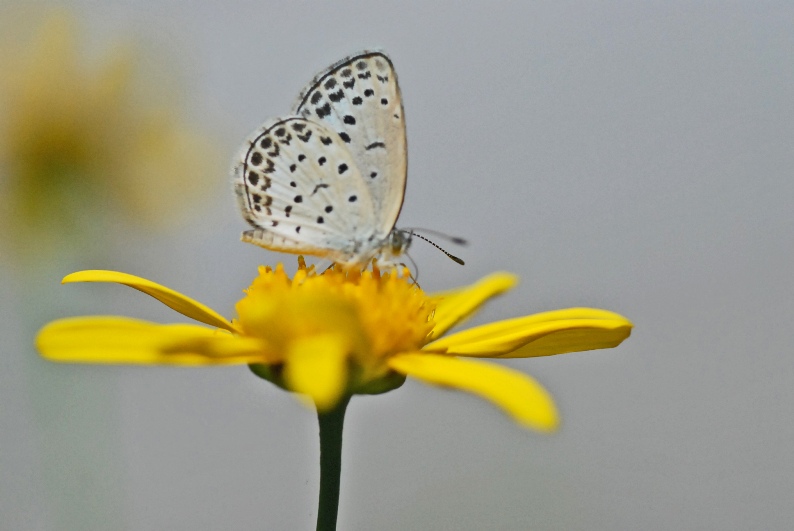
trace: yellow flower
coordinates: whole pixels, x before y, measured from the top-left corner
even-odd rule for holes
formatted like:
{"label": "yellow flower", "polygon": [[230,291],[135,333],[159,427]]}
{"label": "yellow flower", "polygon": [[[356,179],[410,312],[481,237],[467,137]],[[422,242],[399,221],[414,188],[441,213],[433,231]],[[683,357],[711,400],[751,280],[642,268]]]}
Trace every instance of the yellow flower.
{"label": "yellow flower", "polygon": [[428,383],[469,391],[495,404],[520,424],[544,431],[553,430],[559,423],[555,405],[546,390],[527,375],[506,367],[462,358],[508,358],[541,356],[618,346],[630,333],[632,324],[623,316],[600,309],[576,308],[547,312],[488,324],[444,336],[489,299],[510,289],[517,281],[514,275],[496,272],[469,286],[429,296],[399,272],[382,273],[377,269],[356,273],[335,268],[319,275],[299,258],[299,269],[291,279],[281,267],[260,267],[259,275],[236,306],[237,318],[230,322],[206,306],[165,287],[132,275],[109,271],[82,271],[67,276],[62,282],[115,282],[140,290],[186,316],[212,327],[190,324],[160,324],[120,317],[77,317],[54,321],[41,329],[36,345],[46,359],[61,362],[130,364],[203,365],[249,364],[254,372],[288,390],[307,395],[320,411],[329,411],[348,395],[381,393],[399,387],[408,375]]}
{"label": "yellow flower", "polygon": [[[157,63],[162,60],[140,52],[140,46],[111,46],[96,65],[80,49],[80,33],[72,17],[64,9],[49,13],[31,34],[5,40],[0,49],[0,237],[24,252],[32,247],[44,249],[67,238],[89,237],[93,227],[103,227],[101,216],[153,223],[172,218],[173,214],[183,212],[222,169],[211,140],[185,126],[183,96],[172,75]],[[26,26],[30,16],[19,15],[20,26]]]}

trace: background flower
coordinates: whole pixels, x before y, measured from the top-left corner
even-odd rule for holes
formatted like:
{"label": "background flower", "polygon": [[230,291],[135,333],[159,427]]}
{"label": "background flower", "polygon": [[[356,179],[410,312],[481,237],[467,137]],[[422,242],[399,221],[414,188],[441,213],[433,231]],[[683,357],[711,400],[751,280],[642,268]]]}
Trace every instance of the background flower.
{"label": "background flower", "polygon": [[80,23],[66,11],[54,11],[45,16],[29,35],[22,35],[0,47],[0,185],[0,240],[13,253],[51,252],[54,246],[101,238],[110,226],[124,224],[159,226],[196,207],[208,189],[214,189],[226,171],[212,140],[185,121],[184,89],[148,57],[140,54],[134,41],[108,46],[98,60],[90,60],[85,52]]}
{"label": "background flower", "polygon": [[152,242],[176,222],[198,214],[213,190],[224,189],[225,161],[216,146],[217,142],[189,118],[189,89],[179,77],[179,61],[170,48],[154,55],[132,30],[125,30],[104,41],[96,38],[97,24],[68,9],[46,10],[37,5],[6,3],[0,11],[0,322],[3,405],[0,411],[4,451],[1,475],[10,484],[1,486],[0,512],[9,515],[0,526],[23,529],[93,530],[125,528],[123,439],[117,386],[113,377],[101,378],[84,371],[52,371],[38,359],[29,342],[36,330],[52,313],[59,313],[59,297],[51,292],[51,279],[75,262],[112,260],[132,237],[145,242],[136,253],[147,253]]}

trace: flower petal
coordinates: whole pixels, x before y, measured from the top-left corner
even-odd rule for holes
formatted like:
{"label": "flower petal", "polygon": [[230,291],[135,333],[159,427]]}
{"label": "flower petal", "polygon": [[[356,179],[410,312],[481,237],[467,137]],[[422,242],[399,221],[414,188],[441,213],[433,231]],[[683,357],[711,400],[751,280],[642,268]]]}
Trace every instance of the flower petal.
{"label": "flower petal", "polygon": [[46,325],[39,333],[36,339],[36,346],[45,359],[60,362],[154,365],[178,365],[191,366],[259,363],[268,360],[263,351],[263,343],[258,340],[236,336],[224,331],[191,324],[177,324],[163,325],[129,318],[128,317],[82,317],[57,320]]}
{"label": "flower petal", "polygon": [[336,405],[346,389],[348,377],[348,362],[347,358],[349,340],[337,334],[319,334],[294,340],[290,343],[284,365],[284,380],[289,389],[298,393],[309,395],[319,411],[328,411]]}
{"label": "flower petal", "polygon": [[524,317],[496,322],[456,333],[426,345],[422,350],[459,356],[512,358],[545,356],[571,352],[615,347],[630,335],[633,324],[629,320],[618,314],[604,310],[588,308],[573,308],[540,313]]}
{"label": "flower petal", "polygon": [[514,275],[507,273],[495,273],[485,277],[471,286],[432,295],[437,304],[434,316],[435,325],[432,333],[432,337],[439,337],[451,328],[469,316],[489,299],[503,293],[517,284],[518,278]]}
{"label": "flower petal", "polygon": [[232,331],[236,331],[230,322],[212,309],[190,298],[166,287],[134,275],[112,271],[102,270],[86,270],[73,273],[63,278],[62,283],[83,282],[111,282],[123,284],[138,290],[151,296],[180,313],[197,321],[216,327]]}
{"label": "flower petal", "polygon": [[555,430],[559,424],[559,417],[551,395],[538,383],[528,375],[500,365],[476,361],[466,360],[431,354],[414,353],[395,355],[388,360],[389,366],[396,371],[432,384],[452,387],[478,395],[499,407],[521,425],[541,431],[548,432]]}

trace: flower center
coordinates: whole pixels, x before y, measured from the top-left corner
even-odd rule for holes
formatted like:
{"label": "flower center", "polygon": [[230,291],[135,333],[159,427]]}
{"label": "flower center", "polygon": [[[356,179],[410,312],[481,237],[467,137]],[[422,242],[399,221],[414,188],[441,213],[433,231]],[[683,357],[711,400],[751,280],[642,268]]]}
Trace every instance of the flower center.
{"label": "flower center", "polygon": [[349,359],[369,374],[385,372],[385,358],[396,353],[415,351],[423,346],[433,326],[432,317],[435,305],[416,284],[410,281],[405,270],[401,276],[397,271],[382,272],[375,267],[365,271],[345,271],[338,266],[319,274],[300,257],[298,270],[291,279],[280,264],[276,268],[260,267],[258,276],[236,306],[238,317],[235,324],[242,334],[263,339],[268,346],[268,354],[282,360],[296,341],[326,337],[334,338],[335,344],[342,344]]}

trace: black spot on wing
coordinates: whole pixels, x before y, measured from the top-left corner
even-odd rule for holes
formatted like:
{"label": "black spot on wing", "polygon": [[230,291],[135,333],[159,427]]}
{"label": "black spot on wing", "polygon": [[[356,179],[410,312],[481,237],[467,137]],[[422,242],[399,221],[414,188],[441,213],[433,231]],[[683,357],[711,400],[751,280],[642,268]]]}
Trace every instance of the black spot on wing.
{"label": "black spot on wing", "polygon": [[373,142],[365,147],[365,150],[370,150],[376,148],[384,148],[385,150],[385,143],[381,142]]}
{"label": "black spot on wing", "polygon": [[331,111],[330,105],[327,101],[322,107],[319,107],[315,109],[316,115],[317,113],[318,118],[322,119],[323,118],[330,115]]}
{"label": "black spot on wing", "polygon": [[344,97],[344,93],[342,89],[340,88],[337,92],[331,93],[327,97],[333,102],[337,102],[341,101]]}

